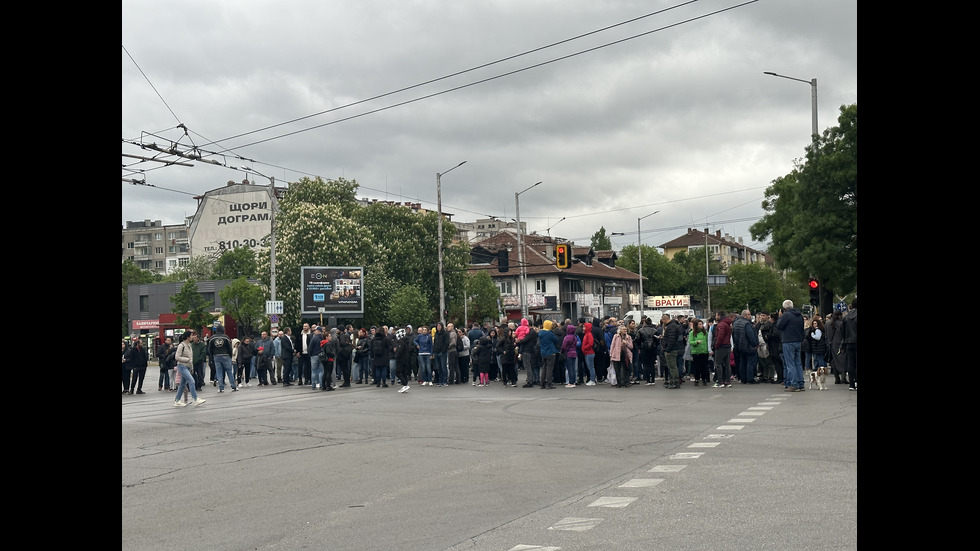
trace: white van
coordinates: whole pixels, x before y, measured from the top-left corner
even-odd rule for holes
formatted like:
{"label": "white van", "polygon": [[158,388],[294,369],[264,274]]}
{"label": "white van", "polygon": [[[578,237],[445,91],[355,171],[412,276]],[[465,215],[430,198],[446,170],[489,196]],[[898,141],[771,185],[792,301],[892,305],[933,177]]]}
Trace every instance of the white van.
{"label": "white van", "polygon": [[659,325],[663,313],[661,310],[645,309],[642,312],[638,310],[630,311],[625,314],[623,318],[624,321],[635,320],[638,325],[641,321],[643,314],[650,318],[651,318],[653,325]]}
{"label": "white van", "polygon": [[652,325],[659,325],[662,317],[665,314],[675,319],[678,315],[684,315],[689,319],[695,317],[694,309],[680,309],[658,310],[650,309],[641,311],[637,310],[627,312],[623,318],[626,322],[633,318],[639,325],[643,314],[652,319]]}

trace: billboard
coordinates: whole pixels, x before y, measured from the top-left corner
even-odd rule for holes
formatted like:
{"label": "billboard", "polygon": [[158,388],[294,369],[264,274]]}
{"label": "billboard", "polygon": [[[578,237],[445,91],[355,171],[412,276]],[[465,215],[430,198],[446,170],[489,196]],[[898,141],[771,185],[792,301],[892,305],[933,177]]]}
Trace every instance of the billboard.
{"label": "billboard", "polygon": [[301,312],[303,316],[317,315],[321,313],[332,315],[364,315],[363,267],[339,267],[301,266]]}

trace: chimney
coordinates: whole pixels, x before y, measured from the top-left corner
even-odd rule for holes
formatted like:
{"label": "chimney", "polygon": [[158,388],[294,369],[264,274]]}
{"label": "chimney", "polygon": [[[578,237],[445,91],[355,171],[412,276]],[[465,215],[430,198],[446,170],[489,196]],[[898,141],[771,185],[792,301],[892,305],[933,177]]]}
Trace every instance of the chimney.
{"label": "chimney", "polygon": [[721,239],[721,230],[716,230],[716,237],[719,239]]}

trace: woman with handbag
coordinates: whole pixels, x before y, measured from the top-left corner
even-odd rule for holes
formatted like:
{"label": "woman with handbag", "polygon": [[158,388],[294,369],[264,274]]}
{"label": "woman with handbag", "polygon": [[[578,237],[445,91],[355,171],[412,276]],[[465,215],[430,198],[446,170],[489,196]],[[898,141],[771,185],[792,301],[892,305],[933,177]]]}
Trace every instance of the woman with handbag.
{"label": "woman with handbag", "polygon": [[632,353],[633,343],[628,333],[625,325],[620,324],[617,331],[613,337],[609,351],[610,361],[615,371],[615,375],[617,379],[616,387],[629,387],[630,366],[629,361]]}

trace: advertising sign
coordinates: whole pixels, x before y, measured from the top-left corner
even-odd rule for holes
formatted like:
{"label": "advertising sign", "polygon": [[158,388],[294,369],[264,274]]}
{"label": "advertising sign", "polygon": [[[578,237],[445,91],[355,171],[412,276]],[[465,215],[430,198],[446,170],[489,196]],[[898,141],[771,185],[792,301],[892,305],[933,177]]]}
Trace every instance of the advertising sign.
{"label": "advertising sign", "polygon": [[325,267],[303,266],[301,270],[301,311],[304,316],[324,313],[330,315],[364,315],[363,279],[363,267]]}

